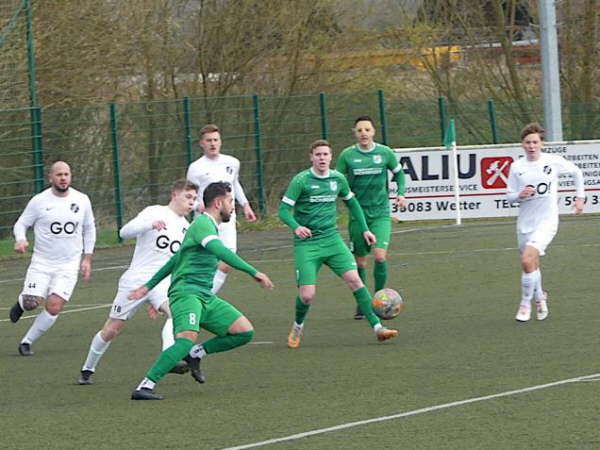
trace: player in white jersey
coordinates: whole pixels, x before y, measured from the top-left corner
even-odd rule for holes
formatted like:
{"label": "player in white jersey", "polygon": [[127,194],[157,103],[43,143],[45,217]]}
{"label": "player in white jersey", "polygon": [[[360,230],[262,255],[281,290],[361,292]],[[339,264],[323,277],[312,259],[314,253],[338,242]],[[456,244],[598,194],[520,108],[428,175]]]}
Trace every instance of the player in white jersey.
{"label": "player in white jersey", "polygon": [[[120,278],[117,291],[107,320],[103,327],[93,338],[79,378],[79,385],[93,385],[92,377],[100,360],[112,341],[121,331],[127,320],[131,318],[142,304],[149,303],[151,307],[152,317],[156,311],[162,311],[167,317],[162,332],[162,344],[163,350],[174,344],[173,327],[167,292],[170,282],[168,277],[142,298],[136,301],[130,301],[127,297],[130,292],[142,284],[164,265],[179,248],[189,225],[185,215],[192,211],[197,195],[197,186],[186,180],[178,180],[172,185],[170,202],[167,206],[159,205],[149,206],[143,210],[133,219],[121,228],[120,236],[125,239],[136,237],[136,245],[130,266]],[[183,373],[188,366],[183,363],[177,366],[178,373]]]}
{"label": "player in white jersey", "polygon": [[[199,143],[205,154],[189,166],[187,173],[187,179],[198,186],[198,202],[195,208],[197,214],[202,213],[204,209],[202,201],[204,189],[210,184],[216,182],[228,182],[232,187],[232,195],[235,201],[242,207],[246,219],[250,222],[256,221],[256,217],[247,199],[239,180],[240,161],[236,158],[221,153],[222,142],[219,129],[216,125],[210,124],[201,128]],[[235,210],[230,222],[219,224],[219,236],[226,247],[235,253],[237,249],[237,240]],[[217,293],[223,285],[231,267],[221,261],[213,281],[213,293]]]}
{"label": "player in white jersey", "polygon": [[585,196],[582,172],[575,164],[558,155],[542,153],[544,130],[539,124],[535,123],[526,126],[521,133],[522,145],[526,156],[514,162],[511,166],[508,179],[507,200],[512,203],[519,202],[519,211],[517,223],[518,244],[521,256],[522,275],[521,280],[521,301],[515,319],[521,322],[529,322],[531,315],[531,301],[535,297],[536,305],[536,318],[543,321],[548,315],[547,294],[542,288],[542,280],[540,268],[540,258],[558,231],[559,216],[558,203],[558,179],[560,174],[568,174],[574,177],[576,189],[576,198],[573,212],[577,215],[581,214],[584,207]]}
{"label": "player in white jersey", "polygon": [[76,284],[79,268],[85,280],[89,279],[91,272],[91,264],[96,236],[93,212],[88,196],[71,187],[71,170],[67,163],[58,160],[51,167],[49,173],[50,187],[32,198],[15,224],[13,229],[16,242],[14,247],[16,252],[24,253],[29,245],[26,235],[27,228],[33,227],[35,243],[31,262],[27,271],[22,292],[9,314],[10,320],[15,324],[24,312],[34,310],[45,300],[45,308],[35,319],[31,327],[21,341],[18,350],[22,356],[32,356],[31,344],[45,333],[55,322],[59,314],[69,300]]}

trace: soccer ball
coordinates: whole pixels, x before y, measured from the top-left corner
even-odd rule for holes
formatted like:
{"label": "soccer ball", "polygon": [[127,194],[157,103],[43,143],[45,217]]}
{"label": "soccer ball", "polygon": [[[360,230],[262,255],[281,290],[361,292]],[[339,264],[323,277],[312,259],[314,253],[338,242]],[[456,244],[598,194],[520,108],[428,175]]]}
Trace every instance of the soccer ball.
{"label": "soccer ball", "polygon": [[393,319],[404,310],[404,302],[400,294],[395,290],[388,288],[384,288],[375,293],[372,299],[372,307],[377,316],[386,320]]}

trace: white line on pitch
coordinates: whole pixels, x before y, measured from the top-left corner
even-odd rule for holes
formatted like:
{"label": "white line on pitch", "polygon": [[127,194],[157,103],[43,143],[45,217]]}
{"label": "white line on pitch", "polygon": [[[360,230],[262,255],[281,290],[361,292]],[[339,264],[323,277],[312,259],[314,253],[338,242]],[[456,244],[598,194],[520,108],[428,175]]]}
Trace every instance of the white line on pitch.
{"label": "white line on pitch", "polygon": [[[105,304],[94,306],[81,308],[61,311],[60,315],[62,315],[76,312],[80,312],[98,309],[109,307],[113,304],[111,303],[107,303],[109,304]],[[37,313],[36,315],[24,316],[20,319],[26,319],[33,318],[37,316]],[[11,319],[0,319],[0,322],[7,322]]]}
{"label": "white line on pitch", "polygon": [[239,450],[264,446],[282,442],[296,440],[311,436],[327,433],[369,424],[407,417],[458,406],[480,402],[534,391],[566,384],[579,382],[592,381],[600,377],[600,373],[567,379],[540,385],[533,386],[479,397],[432,406],[387,416],[383,416],[339,425],[295,434],[244,445],[229,447],[222,450]]}

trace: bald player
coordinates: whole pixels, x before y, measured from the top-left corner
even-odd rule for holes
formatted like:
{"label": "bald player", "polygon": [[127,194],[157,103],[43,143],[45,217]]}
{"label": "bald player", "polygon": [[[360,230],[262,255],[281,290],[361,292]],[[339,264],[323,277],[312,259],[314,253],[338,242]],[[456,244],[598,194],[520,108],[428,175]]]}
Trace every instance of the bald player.
{"label": "bald player", "polygon": [[17,301],[10,311],[9,315],[11,322],[16,323],[25,311],[32,311],[45,302],[44,310],[39,314],[19,344],[18,350],[21,356],[33,356],[31,345],[53,326],[59,314],[69,300],[76,285],[79,269],[84,280],[89,279],[91,273],[92,255],[96,238],[95,222],[89,197],[71,187],[71,169],[66,162],[58,161],[51,165],[48,175],[50,187],[32,198],[15,224],[13,230],[16,242],[14,248],[17,253],[24,253],[29,245],[26,235],[27,228],[33,227],[35,242],[32,258],[26,274],[23,289]]}

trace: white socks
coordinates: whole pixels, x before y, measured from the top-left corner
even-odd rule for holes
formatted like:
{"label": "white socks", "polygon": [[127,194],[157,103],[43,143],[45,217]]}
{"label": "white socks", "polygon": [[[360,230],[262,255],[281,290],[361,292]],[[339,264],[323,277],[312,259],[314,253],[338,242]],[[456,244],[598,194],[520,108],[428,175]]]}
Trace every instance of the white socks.
{"label": "white socks", "polygon": [[32,325],[25,336],[22,340],[21,343],[31,344],[41,336],[53,326],[57,319],[58,315],[54,316],[49,313],[45,308],[35,319]]}
{"label": "white socks", "polygon": [[104,353],[110,345],[111,340],[107,342],[102,338],[100,330],[92,340],[88,354],[87,358],[81,370],[89,370],[94,372],[99,361]]}
{"label": "white socks", "polygon": [[213,283],[212,292],[213,294],[217,294],[219,292],[223,285],[226,279],[228,274],[227,273],[220,270],[217,270],[213,279]]}
{"label": "white socks", "polygon": [[144,389],[148,389],[153,390],[156,384],[156,383],[151,380],[147,378],[144,378],[140,383],[136,389],[137,390]]}
{"label": "white socks", "polygon": [[540,269],[539,268],[533,273],[536,273],[537,282],[536,283],[534,297],[535,300],[542,299],[544,295],[543,293],[542,282],[542,278]]}
{"label": "white socks", "polygon": [[193,358],[197,358],[202,359],[206,354],[206,352],[203,347],[202,344],[195,344],[191,349],[189,353],[189,355]]}
{"label": "white socks", "polygon": [[162,349],[163,351],[168,348],[172,346],[175,342],[173,328],[173,318],[167,317],[163,326],[161,334],[162,340]]}
{"label": "white socks", "polygon": [[541,280],[539,269],[535,271],[530,273],[522,272],[521,281],[521,290],[522,294],[520,303],[522,307],[523,306],[530,307],[536,287],[538,280]]}

